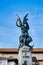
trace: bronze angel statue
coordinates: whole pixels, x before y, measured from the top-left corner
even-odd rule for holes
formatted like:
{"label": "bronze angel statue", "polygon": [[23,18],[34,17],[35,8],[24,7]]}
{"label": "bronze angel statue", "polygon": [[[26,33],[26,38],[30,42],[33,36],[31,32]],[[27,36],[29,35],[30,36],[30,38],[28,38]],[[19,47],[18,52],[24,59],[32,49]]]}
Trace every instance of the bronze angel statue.
{"label": "bronze angel statue", "polygon": [[[27,20],[28,20],[27,15],[28,17],[28,13],[24,16],[23,21],[23,23],[21,20],[18,14],[16,14],[18,17],[16,23],[17,26],[21,28],[21,33],[22,33],[20,37],[19,36],[19,41],[20,43],[19,48],[25,45],[28,46],[30,46],[29,44],[32,40],[31,36],[28,34],[29,26]],[[33,47],[31,47],[31,48],[32,48]]]}
{"label": "bronze angel statue", "polygon": [[28,18],[27,19],[28,13],[24,16],[23,21],[23,23],[21,20],[19,16],[17,15],[19,14],[15,14],[18,16],[16,23],[17,26],[21,28],[21,32],[23,33],[27,33],[29,28],[29,26],[27,22]]}

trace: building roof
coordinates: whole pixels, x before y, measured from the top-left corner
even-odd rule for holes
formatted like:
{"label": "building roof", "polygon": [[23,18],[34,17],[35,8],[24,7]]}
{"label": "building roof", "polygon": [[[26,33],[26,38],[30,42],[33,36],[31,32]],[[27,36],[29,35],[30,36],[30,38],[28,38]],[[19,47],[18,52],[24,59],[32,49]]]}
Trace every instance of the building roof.
{"label": "building roof", "polygon": [[[7,53],[5,52],[9,53],[7,52],[11,53],[9,52],[14,53],[18,53],[18,48],[0,48],[0,53]],[[32,53],[36,53],[34,52],[39,53],[37,52],[42,53],[43,53],[43,48],[34,48],[32,51]]]}

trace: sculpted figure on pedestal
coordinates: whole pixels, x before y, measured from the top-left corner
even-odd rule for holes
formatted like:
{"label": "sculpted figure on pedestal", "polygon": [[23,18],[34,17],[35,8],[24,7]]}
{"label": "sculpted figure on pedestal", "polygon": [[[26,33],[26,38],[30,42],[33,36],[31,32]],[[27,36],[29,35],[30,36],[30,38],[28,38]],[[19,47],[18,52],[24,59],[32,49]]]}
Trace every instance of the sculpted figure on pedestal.
{"label": "sculpted figure on pedestal", "polygon": [[18,17],[16,23],[17,26],[20,27],[21,31],[21,34],[19,38],[19,44],[20,42],[19,47],[20,48],[25,45],[28,46],[32,47],[31,48],[33,47],[28,44],[32,41],[32,39],[28,32],[29,28],[29,25],[27,21],[28,20],[27,15],[28,17],[28,12],[24,17],[22,22],[18,14],[16,14]]}

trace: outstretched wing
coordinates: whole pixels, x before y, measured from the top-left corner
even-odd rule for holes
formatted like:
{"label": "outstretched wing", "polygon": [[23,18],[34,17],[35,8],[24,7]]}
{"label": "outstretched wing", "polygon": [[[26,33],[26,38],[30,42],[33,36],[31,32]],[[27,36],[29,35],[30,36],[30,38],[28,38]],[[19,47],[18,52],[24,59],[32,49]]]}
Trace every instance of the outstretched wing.
{"label": "outstretched wing", "polygon": [[24,16],[23,20],[23,24],[26,28],[27,31],[29,28],[28,21],[27,23],[28,17],[27,19],[28,13]]}
{"label": "outstretched wing", "polygon": [[16,14],[18,17],[16,23],[17,26],[20,27],[21,27],[22,23],[20,18],[18,14]]}
{"label": "outstretched wing", "polygon": [[24,17],[23,19],[23,23],[27,22],[28,18],[27,19],[28,14],[28,12]]}

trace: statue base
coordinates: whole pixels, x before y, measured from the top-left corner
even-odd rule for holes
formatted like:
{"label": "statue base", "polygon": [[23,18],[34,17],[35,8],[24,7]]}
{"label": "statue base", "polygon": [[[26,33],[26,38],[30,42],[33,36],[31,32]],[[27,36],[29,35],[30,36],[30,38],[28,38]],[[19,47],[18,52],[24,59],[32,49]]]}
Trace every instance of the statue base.
{"label": "statue base", "polygon": [[26,46],[24,46],[19,49],[18,60],[18,65],[32,65],[32,56],[31,52],[30,47]]}

